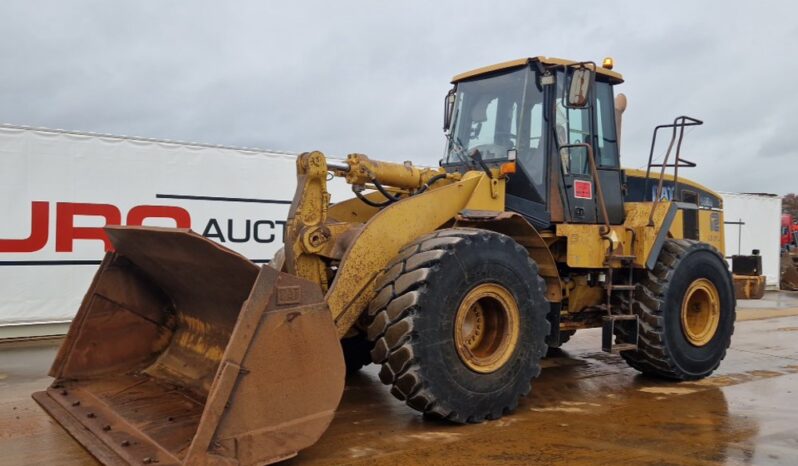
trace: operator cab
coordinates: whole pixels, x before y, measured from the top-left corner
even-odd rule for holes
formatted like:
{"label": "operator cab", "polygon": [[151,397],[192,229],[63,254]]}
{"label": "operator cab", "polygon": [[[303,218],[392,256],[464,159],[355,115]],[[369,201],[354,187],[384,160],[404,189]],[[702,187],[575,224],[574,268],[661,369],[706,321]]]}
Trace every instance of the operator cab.
{"label": "operator cab", "polygon": [[[612,85],[623,82],[620,75],[607,68],[598,68],[592,63],[580,63],[538,57],[509,62],[464,73],[453,78],[454,88],[447,94],[444,127],[448,140],[446,156],[441,163],[448,171],[465,171],[481,168],[480,160],[490,168],[515,160],[517,172],[509,175],[506,193],[506,208],[520,214],[538,228],[545,229],[556,223],[595,223],[604,221],[597,199],[596,182],[601,184],[610,224],[622,224],[624,219],[622,185]],[[595,175],[588,160],[591,151],[595,159]]]}

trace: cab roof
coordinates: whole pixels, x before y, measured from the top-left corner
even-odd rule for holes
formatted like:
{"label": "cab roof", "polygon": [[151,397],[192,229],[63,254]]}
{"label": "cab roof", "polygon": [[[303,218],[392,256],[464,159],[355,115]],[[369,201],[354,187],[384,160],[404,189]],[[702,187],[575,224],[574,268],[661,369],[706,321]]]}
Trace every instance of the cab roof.
{"label": "cab roof", "polygon": [[[533,62],[541,62],[543,65],[554,66],[572,65],[580,62],[565,59],[550,57],[536,56],[538,57],[524,58],[504,62],[479,68],[456,75],[452,79],[453,84],[467,79],[498,71],[522,67]],[[596,72],[599,75],[605,77],[611,84],[619,84],[623,82],[623,78],[621,74],[603,67],[597,65]]]}

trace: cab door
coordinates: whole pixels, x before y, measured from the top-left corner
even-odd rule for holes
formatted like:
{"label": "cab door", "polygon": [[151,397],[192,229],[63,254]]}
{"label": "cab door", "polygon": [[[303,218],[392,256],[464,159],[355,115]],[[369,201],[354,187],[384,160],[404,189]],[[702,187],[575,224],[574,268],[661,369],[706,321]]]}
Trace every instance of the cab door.
{"label": "cab door", "polygon": [[[561,87],[569,85],[564,73],[559,73],[554,108],[555,155],[560,163],[562,185],[561,194],[564,199],[564,208],[570,216],[567,221],[574,223],[608,223],[614,225],[623,224],[625,215],[623,201],[623,174],[619,164],[618,145],[612,87],[608,82],[592,81],[585,106],[576,108],[564,104],[565,95]],[[603,212],[599,205],[600,200],[596,184],[600,184],[608,219],[604,219]],[[590,161],[591,152],[599,180],[594,179]]]}
{"label": "cab door", "polygon": [[591,173],[589,161],[589,150],[592,150],[592,139],[589,108],[566,108],[562,103],[562,99],[557,98],[555,113],[556,148],[561,169],[568,212],[572,223],[597,223],[597,210],[595,184]]}

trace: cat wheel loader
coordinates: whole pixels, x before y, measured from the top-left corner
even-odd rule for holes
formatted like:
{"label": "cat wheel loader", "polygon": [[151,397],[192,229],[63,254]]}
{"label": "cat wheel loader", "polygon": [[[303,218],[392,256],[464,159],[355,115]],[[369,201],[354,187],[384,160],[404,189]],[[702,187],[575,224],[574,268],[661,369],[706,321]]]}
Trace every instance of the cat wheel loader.
{"label": "cat wheel loader", "polygon": [[[492,420],[514,411],[540,371],[540,358],[581,329],[602,327],[602,346],[641,372],[674,380],[697,380],[714,372],[726,354],[736,317],[732,277],[723,258],[723,208],[716,193],[678,175],[679,168],[695,165],[680,156],[685,127],[702,123],[686,116],[656,128],[647,170],[622,170],[619,157],[620,119],[627,100],[612,89],[624,81],[607,59],[602,65],[535,56],[458,74],[445,100],[446,155],[437,169],[377,161],[358,153],[336,162],[315,151],[297,158],[297,186],[286,224],[284,247],[270,265],[261,266],[186,229],[111,226],[105,229],[114,249],[104,258],[52,366],[53,385],[33,395],[38,403],[104,464],[184,464],[245,465],[271,463],[290,457],[317,441],[332,420],[344,388],[345,373],[370,362],[381,365],[379,377],[396,397],[426,416],[463,424]],[[326,185],[330,176],[342,177],[353,188],[353,198],[332,204]],[[657,134],[670,134],[663,157],[653,157]]]}

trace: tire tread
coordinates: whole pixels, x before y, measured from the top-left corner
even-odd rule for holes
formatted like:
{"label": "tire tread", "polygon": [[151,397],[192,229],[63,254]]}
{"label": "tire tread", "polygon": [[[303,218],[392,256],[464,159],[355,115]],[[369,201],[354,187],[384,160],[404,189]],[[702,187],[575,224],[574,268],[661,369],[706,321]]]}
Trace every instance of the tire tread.
{"label": "tire tread", "polygon": [[[638,315],[638,349],[619,353],[629,366],[645,374],[676,380],[695,380],[706,376],[687,373],[678,367],[672,353],[665,340],[665,324],[663,314],[665,299],[673,277],[682,260],[689,254],[699,250],[709,251],[723,259],[719,252],[708,244],[686,239],[667,239],[664,244],[656,265],[652,271],[647,270],[637,290],[632,312]],[[734,328],[734,321],[731,330],[721,356],[708,373],[714,371],[725,357]],[[628,341],[630,336],[628,330],[617,326],[617,337],[619,341]],[[621,305],[628,309],[628,300],[623,299]]]}
{"label": "tire tread", "polygon": [[[428,417],[447,420],[458,423],[480,422],[486,419],[497,419],[517,406],[519,397],[527,394],[532,386],[528,383],[521,394],[508,404],[484,413],[472,413],[467,416],[446,407],[446,400],[438,399],[428,387],[420,374],[419,367],[423,362],[416,358],[413,350],[412,337],[414,330],[414,319],[419,306],[427,292],[426,284],[442,259],[448,254],[454,254],[453,249],[464,242],[485,241],[488,235],[500,236],[502,241],[512,241],[509,237],[484,230],[469,228],[449,228],[425,235],[404,248],[386,270],[391,275],[380,282],[381,287],[369,310],[374,317],[368,328],[368,336],[376,342],[371,354],[373,362],[383,364],[379,376],[384,384],[392,386],[391,393]],[[536,288],[544,297],[545,283],[537,273],[537,266],[530,258],[529,263],[535,273]],[[517,253],[527,255],[527,250],[513,241]],[[532,371],[535,376],[540,372],[539,363]],[[539,357],[547,352],[544,344],[543,350]],[[395,270],[401,270],[401,274],[395,275]],[[550,330],[546,326],[545,335]]]}

